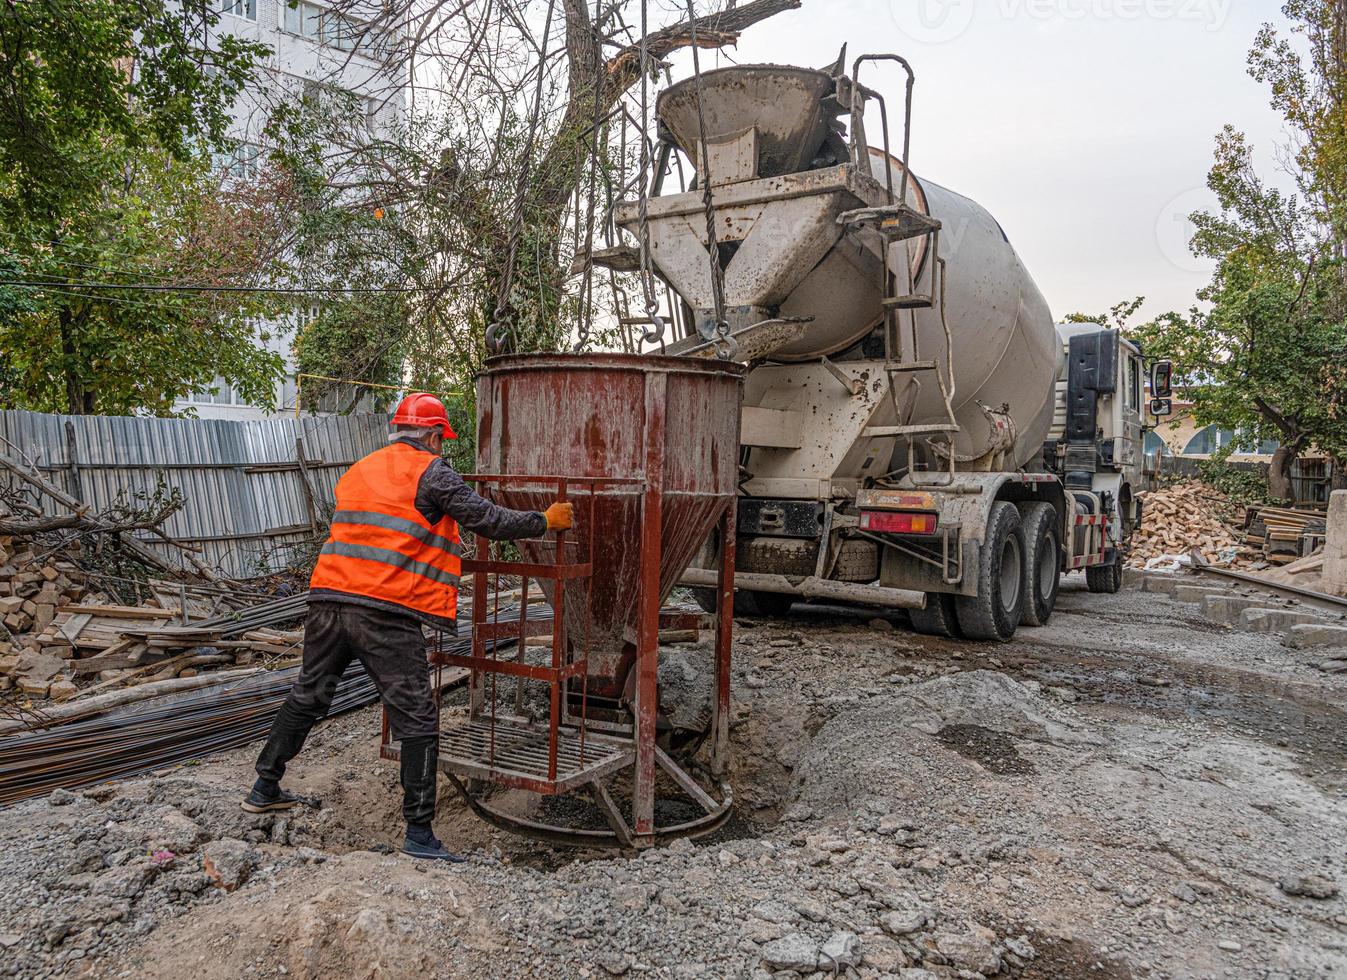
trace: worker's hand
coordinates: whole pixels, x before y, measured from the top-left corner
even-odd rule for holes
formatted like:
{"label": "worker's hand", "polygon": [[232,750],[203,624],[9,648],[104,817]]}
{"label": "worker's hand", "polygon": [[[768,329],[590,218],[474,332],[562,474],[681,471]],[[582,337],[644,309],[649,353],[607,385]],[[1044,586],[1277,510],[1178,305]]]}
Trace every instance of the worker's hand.
{"label": "worker's hand", "polygon": [[568,530],[574,526],[574,504],[559,502],[554,502],[544,513],[549,531]]}

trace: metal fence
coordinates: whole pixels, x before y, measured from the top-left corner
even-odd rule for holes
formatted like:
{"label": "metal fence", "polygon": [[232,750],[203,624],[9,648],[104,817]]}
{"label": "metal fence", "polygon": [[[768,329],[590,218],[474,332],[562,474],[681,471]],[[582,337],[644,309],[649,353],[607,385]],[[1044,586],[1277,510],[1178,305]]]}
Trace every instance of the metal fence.
{"label": "metal fence", "polygon": [[[152,495],[160,485],[180,490],[185,506],[166,521],[163,529],[171,537],[200,547],[197,558],[232,578],[250,577],[283,568],[330,514],[336,480],[352,462],[386,443],[386,414],[271,419],[254,421],[51,415],[19,411],[0,411],[0,434],[9,444],[5,449],[30,461],[46,478],[97,511],[135,502],[137,495]],[[144,543],[171,561],[181,563],[176,550],[144,535]],[[42,505],[55,515],[60,505],[48,500]]]}

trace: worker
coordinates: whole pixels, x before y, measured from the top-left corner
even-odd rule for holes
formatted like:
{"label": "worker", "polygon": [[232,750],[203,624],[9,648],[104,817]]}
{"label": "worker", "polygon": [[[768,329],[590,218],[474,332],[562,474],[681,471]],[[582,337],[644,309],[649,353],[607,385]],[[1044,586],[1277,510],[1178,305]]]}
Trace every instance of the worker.
{"label": "worker", "polygon": [[358,460],[337,482],[331,528],[311,578],[302,668],[275,720],[255,768],[259,777],[241,807],[252,814],[289,809],[301,800],[279,786],[287,764],[299,753],[312,726],[326,715],[338,682],[353,658],[360,659],[386,707],[394,738],[401,741],[401,780],[406,831],[402,852],[417,858],[462,862],[433,835],[439,738],[438,707],[432,694],[423,625],[455,633],[461,553],[459,526],[496,541],[530,538],[573,526],[573,505],[555,502],[543,513],[508,510],[475,494],[440,454],[445,438],[456,438],[441,400],[419,392],[403,398],[391,420],[390,444]]}

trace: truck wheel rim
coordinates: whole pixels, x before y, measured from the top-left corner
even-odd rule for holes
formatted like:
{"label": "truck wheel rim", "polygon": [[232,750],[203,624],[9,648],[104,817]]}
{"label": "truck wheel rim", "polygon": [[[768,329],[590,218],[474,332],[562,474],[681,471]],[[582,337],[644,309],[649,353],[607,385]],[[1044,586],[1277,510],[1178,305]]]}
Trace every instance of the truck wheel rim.
{"label": "truck wheel rim", "polygon": [[1003,546],[999,579],[1002,607],[1007,612],[1013,612],[1018,606],[1021,581],[1021,562],[1018,540],[1013,535],[1008,537]]}

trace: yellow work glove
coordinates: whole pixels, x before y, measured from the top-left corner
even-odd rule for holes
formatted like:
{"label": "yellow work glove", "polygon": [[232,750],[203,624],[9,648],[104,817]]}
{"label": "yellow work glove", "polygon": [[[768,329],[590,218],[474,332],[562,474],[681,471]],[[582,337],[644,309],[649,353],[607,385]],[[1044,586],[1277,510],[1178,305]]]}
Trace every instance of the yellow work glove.
{"label": "yellow work glove", "polygon": [[574,507],[571,503],[554,502],[544,513],[547,523],[548,531],[568,530],[574,526]]}

